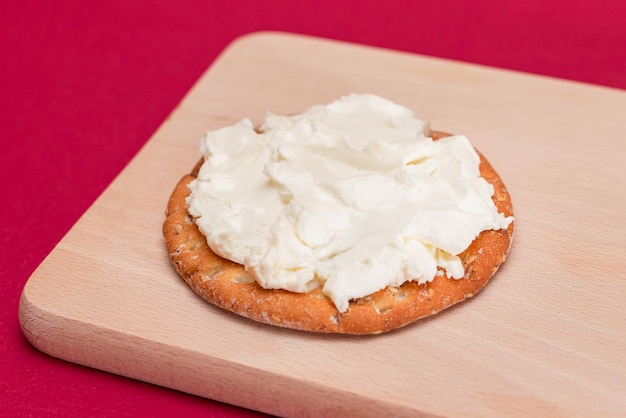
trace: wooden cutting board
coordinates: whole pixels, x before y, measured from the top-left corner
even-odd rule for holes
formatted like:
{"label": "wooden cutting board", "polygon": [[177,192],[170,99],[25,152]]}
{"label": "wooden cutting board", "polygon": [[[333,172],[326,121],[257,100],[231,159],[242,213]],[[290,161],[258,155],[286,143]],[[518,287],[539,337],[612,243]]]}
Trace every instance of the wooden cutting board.
{"label": "wooden cutting board", "polygon": [[[623,415],[626,411],[626,173],[623,161],[626,151],[626,92],[401,53],[285,34],[263,33],[247,36],[234,42],[202,77],[145,146],[29,278],[21,299],[20,318],[25,335],[38,349],[62,359],[252,409],[285,416],[413,416],[417,415],[472,416],[575,416]],[[247,116],[258,123],[268,110],[280,114],[295,113],[353,92],[378,94],[412,109],[436,129],[466,134],[499,171],[512,195],[517,221],[512,254],[493,281],[470,301],[398,331],[374,337],[355,337],[314,335],[260,325],[222,311],[200,300],[178,277],[169,263],[161,233],[165,205],[175,184],[199,159],[198,143],[204,131],[231,124]]]}

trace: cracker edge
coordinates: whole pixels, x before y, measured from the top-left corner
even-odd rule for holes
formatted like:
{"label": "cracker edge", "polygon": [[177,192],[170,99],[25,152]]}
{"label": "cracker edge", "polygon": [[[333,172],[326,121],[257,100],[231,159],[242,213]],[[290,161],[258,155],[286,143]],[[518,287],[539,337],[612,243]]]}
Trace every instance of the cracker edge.
{"label": "cracker edge", "polygon": [[[506,259],[511,248],[514,231],[514,221],[507,229],[483,231],[460,256],[466,272],[466,278],[456,280],[438,275],[433,281],[423,284],[408,281],[399,287],[388,287],[366,297],[351,301],[348,311],[339,313],[333,303],[317,289],[308,293],[296,293],[283,290],[264,290],[245,270],[243,266],[220,257],[211,250],[186,209],[185,199],[189,193],[188,183],[194,179],[202,163],[201,159],[191,172],[180,180],[169,199],[163,229],[167,252],[176,271],[195,293],[207,302],[226,310],[260,323],[303,331],[322,333],[355,334],[377,334],[390,331],[435,314],[475,295],[486,285]],[[493,200],[499,212],[507,216],[513,216],[511,197],[501,178],[484,156],[477,150],[480,160],[480,173],[494,188]],[[430,134],[435,140],[450,135],[435,131]]]}

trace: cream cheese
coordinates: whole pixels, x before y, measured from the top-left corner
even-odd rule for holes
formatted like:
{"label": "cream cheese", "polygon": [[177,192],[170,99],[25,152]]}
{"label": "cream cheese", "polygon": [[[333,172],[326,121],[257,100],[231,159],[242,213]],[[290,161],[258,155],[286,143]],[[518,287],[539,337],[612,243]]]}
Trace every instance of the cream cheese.
{"label": "cream cheese", "polygon": [[493,187],[480,176],[478,156],[466,137],[459,135],[431,141],[427,123],[420,120],[408,109],[377,96],[352,94],[325,106],[315,106],[296,116],[268,115],[257,132],[246,118],[233,126],[206,133],[200,145],[205,159],[197,178],[189,186],[188,209],[212,250],[223,257],[242,264],[263,288],[305,292],[320,286],[340,312],[347,311],[350,300],[371,294],[387,286],[399,286],[406,281],[428,282],[434,278],[439,266],[451,279],[463,278],[464,270],[458,255],[484,230],[506,228],[513,219],[499,214],[491,199]]}

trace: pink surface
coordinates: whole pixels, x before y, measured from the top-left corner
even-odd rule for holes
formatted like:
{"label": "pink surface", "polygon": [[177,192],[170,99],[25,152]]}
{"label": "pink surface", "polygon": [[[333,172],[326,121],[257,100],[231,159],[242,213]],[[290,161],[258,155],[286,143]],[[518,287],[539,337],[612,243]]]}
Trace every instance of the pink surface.
{"label": "pink surface", "polygon": [[68,1],[48,2],[27,0],[20,2],[4,2],[0,7],[0,142],[0,172],[3,185],[0,216],[0,288],[4,301],[0,307],[0,416],[95,416],[168,415],[256,416],[260,414],[50,358],[30,346],[21,333],[17,315],[20,292],[35,268],[151,135],[205,69],[234,38],[253,31],[270,30],[294,32],[586,82],[626,90],[626,3],[616,0],[599,2],[586,0],[565,7],[563,2],[539,0],[517,1],[351,1],[187,1],[80,2]]}

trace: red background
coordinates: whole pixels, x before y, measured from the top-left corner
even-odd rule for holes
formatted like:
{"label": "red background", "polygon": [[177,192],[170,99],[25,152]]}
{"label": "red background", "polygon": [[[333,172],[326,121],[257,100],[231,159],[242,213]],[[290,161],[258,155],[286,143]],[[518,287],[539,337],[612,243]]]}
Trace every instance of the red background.
{"label": "red background", "polygon": [[626,90],[626,3],[620,0],[567,2],[552,0],[367,1],[363,0],[329,1],[255,1],[229,0],[225,2],[192,0],[174,1],[24,1],[0,4],[0,197],[0,287],[3,301],[0,307],[0,416],[93,416],[170,415],[255,416],[260,414],[53,359],[33,349],[21,334],[17,314],[19,295],[30,274],[150,136],[208,66],[232,40],[251,31],[272,30],[294,32],[539,74]]}

